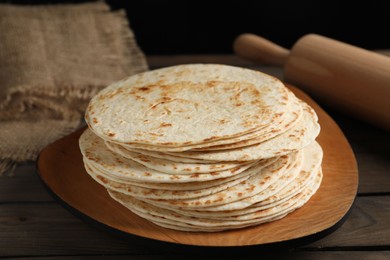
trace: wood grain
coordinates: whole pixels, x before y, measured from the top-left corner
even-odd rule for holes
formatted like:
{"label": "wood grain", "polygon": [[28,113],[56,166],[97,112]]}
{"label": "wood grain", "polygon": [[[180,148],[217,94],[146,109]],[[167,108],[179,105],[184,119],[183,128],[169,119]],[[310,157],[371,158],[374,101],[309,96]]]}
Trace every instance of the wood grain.
{"label": "wood grain", "polygon": [[25,164],[17,167],[11,176],[7,175],[0,176],[0,190],[1,194],[0,199],[0,203],[19,202],[36,202],[53,201],[53,198],[44,190],[42,185],[37,174],[35,174],[36,168],[35,164]]}
{"label": "wood grain", "polygon": [[[348,260],[352,259],[357,260],[365,260],[369,259],[376,260],[388,260],[390,257],[390,251],[376,252],[364,252],[336,251],[334,252],[294,252],[286,253],[274,252],[268,253],[266,252],[261,254],[261,259],[278,259],[301,260],[328,260],[333,259],[344,260]],[[154,254],[147,254],[135,256],[131,255],[103,255],[83,256],[82,259],[103,259],[107,260],[116,259],[129,259],[129,258],[137,260],[170,260],[185,257],[186,260],[197,260],[201,258],[204,259],[216,259],[216,256],[207,256],[175,254]],[[41,257],[38,259],[49,260],[65,260],[74,259],[74,256],[49,256],[47,257]],[[221,257],[229,259],[242,259],[243,255],[234,257],[230,254],[219,254],[217,259],[221,258]],[[31,258],[16,258],[19,260],[31,260]]]}
{"label": "wood grain", "polygon": [[209,246],[233,246],[254,245],[285,241],[312,235],[330,228],[338,222],[350,208],[356,194],[358,180],[356,162],[348,142],[332,119],[301,91],[293,88],[297,96],[307,101],[317,112],[323,130],[318,139],[324,150],[324,160],[323,165],[324,177],[323,182],[319,190],[305,206],[282,219],[278,221],[243,229],[223,232],[208,233],[194,232],[180,232],[159,227],[133,214],[121,205],[113,201],[108,195],[105,189],[95,182],[85,173],[80,152],[78,146],[78,140],[81,130],[54,143],[42,151],[38,160],[38,166],[41,177],[48,187],[65,202],[75,209],[101,223],[123,232],[162,241],[178,244]]}
{"label": "wood grain", "polygon": [[[142,244],[136,244],[132,241],[127,241],[119,237],[111,235],[87,225],[60,206],[54,203],[41,203],[37,204],[0,204],[0,256],[16,256],[75,255],[120,254],[134,255],[149,254],[172,254],[173,252],[143,247]],[[343,225],[333,233],[316,242],[295,250],[301,251],[351,250],[381,250],[390,250],[390,242],[388,232],[390,228],[390,201],[387,196],[372,196],[368,197],[358,197],[349,217]],[[320,256],[323,252],[315,255]]]}
{"label": "wood grain", "polygon": [[80,220],[72,215],[59,205],[52,203],[41,203],[39,204],[6,204],[0,205],[0,256],[10,256],[27,255],[27,256],[48,255],[107,254],[111,252],[118,254],[137,254],[146,250],[136,245],[131,244],[118,238],[114,238],[110,235],[86,225]]}
{"label": "wood grain", "polygon": [[370,196],[368,197],[358,197],[355,205],[348,220],[337,230],[328,236],[314,243],[310,244],[310,247],[322,248],[325,247],[331,248],[332,247],[348,247],[353,248],[362,247],[380,247],[390,249],[390,241],[388,238],[390,227],[390,201],[388,196]]}

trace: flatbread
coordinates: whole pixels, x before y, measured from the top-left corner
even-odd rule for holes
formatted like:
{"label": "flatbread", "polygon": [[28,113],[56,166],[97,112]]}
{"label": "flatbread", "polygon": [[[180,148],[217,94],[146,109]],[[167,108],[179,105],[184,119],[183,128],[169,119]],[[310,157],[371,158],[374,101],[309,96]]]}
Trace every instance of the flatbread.
{"label": "flatbread", "polygon": [[194,173],[188,174],[167,174],[148,168],[143,165],[114,153],[106,147],[103,140],[95,135],[87,128],[81,136],[79,141],[81,153],[83,154],[83,159],[85,164],[93,166],[108,175],[111,175],[121,179],[138,182],[165,183],[181,183],[201,181],[207,181],[234,176],[248,169],[255,170],[262,167],[267,164],[267,161],[258,161],[255,165],[251,164],[247,164],[231,169],[223,171],[217,171],[205,174]]}
{"label": "flatbread", "polygon": [[222,150],[242,147],[262,142],[270,139],[286,131],[292,127],[298,122],[302,115],[302,109],[300,101],[291,92],[289,95],[291,101],[287,108],[287,111],[280,121],[268,127],[263,127],[260,131],[256,131],[241,135],[236,137],[218,140],[212,142],[174,147],[168,147],[133,143],[131,144],[122,144],[127,150],[140,149],[157,151],[174,152],[204,150]]}
{"label": "flatbread", "polygon": [[246,227],[277,220],[284,217],[305,204],[319,188],[322,178],[322,149],[315,140],[320,131],[317,114],[309,105],[299,99],[276,78],[251,70],[226,65],[208,64],[189,64],[164,68],[135,75],[111,85],[99,92],[89,103],[85,117],[88,127],[80,137],[79,144],[86,172],[98,183],[105,187],[111,197],[134,213],[160,226],[178,230],[196,232],[213,232]]}
{"label": "flatbread", "polygon": [[[247,198],[261,192],[275,182],[287,171],[293,168],[297,161],[301,160],[302,151],[298,151],[282,157],[274,163],[261,169],[247,180],[235,186],[214,194],[194,199],[180,200],[153,200],[160,205],[165,205],[171,207],[175,207],[189,209],[196,209],[215,206],[222,205]],[[149,200],[145,200],[143,201],[149,202]]]}
{"label": "flatbread", "polygon": [[[182,163],[160,158],[152,157],[152,156],[126,150],[125,148],[119,145],[114,143],[106,142],[106,146],[112,151],[126,158],[130,159],[139,163],[145,166],[145,167],[169,174],[181,174],[204,173],[210,173],[224,170],[228,170],[242,166],[248,164],[248,162],[233,162],[199,163]],[[256,163],[254,161],[252,164]]]}
{"label": "flatbread", "polygon": [[209,142],[238,136],[255,131],[273,124],[286,113],[288,104],[288,92],[284,85],[276,78],[256,71],[226,65],[206,64],[181,65],[160,69],[139,74],[113,84],[100,92],[90,101],[85,118],[90,128],[99,136],[105,140],[120,143],[135,143],[174,147]]}
{"label": "flatbread", "polygon": [[[226,161],[250,161],[280,156],[303,148],[313,142],[320,132],[320,126],[318,123],[318,118],[314,110],[305,103],[300,101],[303,110],[303,114],[301,120],[289,130],[271,139],[261,143],[235,149],[208,151],[204,151],[194,152],[190,151],[180,152],[166,152],[165,154],[175,157],[188,158],[198,160],[219,161],[217,162]],[[160,151],[148,151],[147,153],[151,156],[155,157],[163,153]]]}
{"label": "flatbread", "polygon": [[161,226],[184,231],[214,232],[219,231],[233,229],[256,225],[276,220],[281,218],[301,207],[312,197],[319,188],[322,178],[322,173],[320,170],[317,175],[313,186],[309,187],[289,201],[269,209],[262,210],[239,217],[225,220],[223,219],[217,219],[197,218],[185,216],[173,211],[159,208],[136,199],[113,191],[109,191],[110,196],[136,214],[151,221],[156,224]]}

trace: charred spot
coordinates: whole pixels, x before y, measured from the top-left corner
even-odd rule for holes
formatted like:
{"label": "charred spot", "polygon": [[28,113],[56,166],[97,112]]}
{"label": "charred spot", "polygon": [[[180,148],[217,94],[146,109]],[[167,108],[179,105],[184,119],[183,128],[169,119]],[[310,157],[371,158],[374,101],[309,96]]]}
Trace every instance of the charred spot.
{"label": "charred spot", "polygon": [[146,176],[151,176],[151,173],[147,172],[144,172],[143,175]]}
{"label": "charred spot", "polygon": [[148,87],[140,87],[142,88],[138,88],[138,90],[145,92],[150,90],[150,88]]}
{"label": "charred spot", "polygon": [[168,127],[173,125],[169,123],[164,123],[164,122],[160,124],[160,127]]}
{"label": "charred spot", "polygon": [[252,185],[244,190],[247,190],[245,191],[251,192],[256,188],[254,187],[256,186]]}
{"label": "charred spot", "polygon": [[195,174],[190,175],[190,178],[198,178],[199,177],[199,173],[195,173]]}
{"label": "charred spot", "polygon": [[97,118],[95,116],[93,119],[93,123],[97,124],[98,122]]}
{"label": "charred spot", "polygon": [[115,133],[110,133],[112,132],[108,133],[109,138],[110,137],[114,137],[115,135]]}
{"label": "charred spot", "polygon": [[234,173],[240,169],[240,167],[236,167],[229,170],[231,171],[229,172]]}
{"label": "charred spot", "polygon": [[123,164],[123,161],[118,158],[115,158],[115,161],[119,164]]}

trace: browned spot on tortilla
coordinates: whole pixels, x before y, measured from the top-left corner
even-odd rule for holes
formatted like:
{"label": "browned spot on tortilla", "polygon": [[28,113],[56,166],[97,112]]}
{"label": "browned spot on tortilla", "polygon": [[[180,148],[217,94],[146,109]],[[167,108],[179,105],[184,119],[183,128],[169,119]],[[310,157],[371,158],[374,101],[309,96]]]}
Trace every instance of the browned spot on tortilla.
{"label": "browned spot on tortilla", "polygon": [[199,177],[199,173],[195,173],[195,174],[190,175],[190,178],[198,178]]}
{"label": "browned spot on tortilla", "polygon": [[115,161],[119,164],[123,164],[124,162],[118,158],[115,158]]}
{"label": "browned spot on tortilla", "polygon": [[93,119],[93,123],[97,124],[98,122],[97,118],[95,116]]}
{"label": "browned spot on tortilla", "polygon": [[151,173],[147,172],[144,172],[143,175],[146,176],[151,176]]}
{"label": "browned spot on tortilla", "polygon": [[211,137],[203,139],[203,141],[208,141],[213,140],[219,137],[217,136],[211,136]]}
{"label": "browned spot on tortilla", "polygon": [[153,133],[148,133],[149,135],[156,136],[163,136],[163,134]]}
{"label": "browned spot on tortilla", "polygon": [[220,202],[224,200],[224,197],[223,196],[219,196],[217,199],[213,200],[214,204],[216,202]]}
{"label": "browned spot on tortilla", "polygon": [[172,124],[163,122],[163,123],[160,124],[160,127],[167,127],[172,126]]}
{"label": "browned spot on tortilla", "polygon": [[142,88],[138,88],[138,90],[145,92],[150,90],[150,87],[140,87]]}
{"label": "browned spot on tortilla", "polygon": [[109,138],[110,137],[114,137],[115,135],[115,133],[110,133],[112,132],[108,133]]}
{"label": "browned spot on tortilla", "polygon": [[234,173],[240,169],[240,167],[236,167],[229,170],[231,171],[229,172]]}
{"label": "browned spot on tortilla", "polygon": [[251,186],[245,189],[246,191],[251,192],[255,189],[255,185],[251,185]]}
{"label": "browned spot on tortilla", "polygon": [[[165,142],[160,144],[164,145],[173,145],[173,143],[171,142]],[[163,155],[163,153],[159,153],[162,155]]]}
{"label": "browned spot on tortilla", "polygon": [[181,179],[181,177],[177,175],[171,175],[170,178],[171,180],[180,179]]}

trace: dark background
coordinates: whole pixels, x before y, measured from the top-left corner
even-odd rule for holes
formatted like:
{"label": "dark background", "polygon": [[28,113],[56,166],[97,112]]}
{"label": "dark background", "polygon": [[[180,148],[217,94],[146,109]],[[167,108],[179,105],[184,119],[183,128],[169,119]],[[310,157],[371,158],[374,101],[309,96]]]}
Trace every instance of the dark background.
{"label": "dark background", "polygon": [[[232,53],[232,41],[240,34],[246,32],[256,33],[273,41],[285,47],[290,48],[298,38],[308,33],[317,33],[369,49],[390,49],[390,1],[383,0],[361,1],[311,1],[307,0],[287,1],[268,0],[262,1],[170,1],[133,1],[107,0],[106,2],[114,9],[125,8],[131,25],[141,49],[147,54],[175,54],[198,53]],[[82,1],[33,1],[0,1],[21,4],[31,4],[69,2],[84,2]]]}

